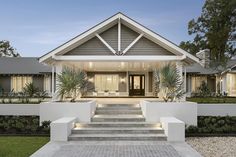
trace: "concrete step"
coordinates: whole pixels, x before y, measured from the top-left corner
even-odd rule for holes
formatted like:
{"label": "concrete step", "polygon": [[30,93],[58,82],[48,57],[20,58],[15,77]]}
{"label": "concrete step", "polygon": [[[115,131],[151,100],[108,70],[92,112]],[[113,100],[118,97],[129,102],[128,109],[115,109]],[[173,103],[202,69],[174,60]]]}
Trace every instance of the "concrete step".
{"label": "concrete step", "polygon": [[147,127],[126,128],[121,127],[117,128],[118,127],[113,128],[111,127],[103,128],[99,128],[88,127],[84,128],[76,128],[72,129],[72,134],[156,134],[163,134],[164,132],[165,131],[161,128]]}
{"label": "concrete step", "polygon": [[96,110],[140,110],[141,112],[141,107],[97,107]]}
{"label": "concrete step", "polygon": [[140,107],[140,105],[138,104],[99,104],[98,107]]}
{"label": "concrete step", "polygon": [[140,110],[112,110],[114,109],[108,110],[109,109],[105,110],[96,110],[95,113],[97,115],[106,114],[104,115],[109,115],[124,114],[131,114],[138,115],[142,115],[142,111]]}
{"label": "concrete step", "polygon": [[101,128],[106,127],[117,128],[121,127],[125,128],[129,128],[146,127],[154,127],[158,128],[162,126],[161,125],[160,123],[156,123],[140,122],[92,122],[90,123],[78,123],[74,124],[79,128],[88,127]]}
{"label": "concrete step", "polygon": [[68,140],[73,141],[111,141],[115,140],[120,141],[166,141],[167,139],[167,137],[163,134],[71,134],[68,138]]}
{"label": "concrete step", "polygon": [[144,115],[94,115],[92,118],[92,122],[144,122],[145,120],[146,119],[142,116]]}

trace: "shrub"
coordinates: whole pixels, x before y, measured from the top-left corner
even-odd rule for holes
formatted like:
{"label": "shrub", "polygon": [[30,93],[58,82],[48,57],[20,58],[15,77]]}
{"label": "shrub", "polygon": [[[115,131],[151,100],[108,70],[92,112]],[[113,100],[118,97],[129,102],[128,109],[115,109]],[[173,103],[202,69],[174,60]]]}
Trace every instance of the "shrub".
{"label": "shrub", "polygon": [[39,116],[0,116],[0,133],[3,134],[49,134],[49,129],[50,131],[49,124],[50,126],[50,121],[48,121],[42,122],[42,126],[39,126]]}
{"label": "shrub", "polygon": [[235,134],[236,132],[236,117],[234,116],[231,117],[229,116],[222,117],[218,116],[199,116],[198,119],[198,126],[191,126],[191,125],[186,127],[186,133],[189,134],[200,133],[205,133],[210,134],[210,133],[214,134],[215,133],[222,134],[227,133],[231,133]]}

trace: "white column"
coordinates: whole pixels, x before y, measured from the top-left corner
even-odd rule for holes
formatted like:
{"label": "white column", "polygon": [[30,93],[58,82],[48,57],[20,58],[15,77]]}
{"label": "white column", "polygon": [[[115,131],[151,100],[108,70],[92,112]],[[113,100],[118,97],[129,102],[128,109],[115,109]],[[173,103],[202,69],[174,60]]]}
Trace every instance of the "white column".
{"label": "white column", "polygon": [[186,70],[186,66],[184,66],[184,91],[187,92],[187,81]]}
{"label": "white column", "polygon": [[[186,84],[186,79],[187,78],[183,77],[183,63],[181,61],[177,61],[179,62],[176,62],[176,67],[179,73],[180,77],[180,79],[184,82],[182,83]],[[184,94],[184,95],[181,100],[181,101],[185,101],[186,99],[186,94]],[[183,90],[186,91],[185,86],[187,85],[184,85]]]}
{"label": "white column", "polygon": [[52,78],[51,76],[52,82],[51,80],[52,85],[50,86],[52,86],[51,91],[53,97],[54,93],[54,74],[55,72],[54,65],[52,65]]}

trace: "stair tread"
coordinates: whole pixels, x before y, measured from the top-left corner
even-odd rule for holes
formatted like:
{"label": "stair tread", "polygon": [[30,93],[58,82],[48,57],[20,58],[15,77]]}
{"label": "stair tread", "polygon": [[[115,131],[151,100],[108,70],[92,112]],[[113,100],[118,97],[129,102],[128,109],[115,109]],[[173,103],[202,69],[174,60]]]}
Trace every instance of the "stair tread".
{"label": "stair tread", "polygon": [[124,114],[126,115],[122,114],[118,114],[114,115],[115,114],[111,115],[107,115],[103,114],[101,115],[94,115],[93,118],[144,118],[144,116],[142,115],[134,115]]}
{"label": "stair tread", "polygon": [[159,128],[155,127],[129,127],[131,128],[123,127],[114,127],[116,128],[110,127],[105,127],[97,128],[89,127],[85,127],[83,128],[74,128],[71,130],[163,130],[163,128],[157,127]]}
{"label": "stair tread", "polygon": [[81,122],[79,123],[75,123],[78,124],[115,124],[113,125],[119,124],[117,125],[122,124],[145,124],[156,125],[160,125],[160,123],[145,122],[91,122],[85,123]]}
{"label": "stair tread", "polygon": [[166,135],[162,133],[163,134],[72,134],[68,137],[138,137],[136,138],[141,137],[166,137]]}

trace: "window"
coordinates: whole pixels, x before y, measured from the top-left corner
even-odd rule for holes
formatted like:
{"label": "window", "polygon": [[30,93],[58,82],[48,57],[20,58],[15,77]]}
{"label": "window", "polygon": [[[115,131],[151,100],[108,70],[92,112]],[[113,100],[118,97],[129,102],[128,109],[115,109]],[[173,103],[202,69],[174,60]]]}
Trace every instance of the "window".
{"label": "window", "polygon": [[118,79],[118,75],[106,75],[96,74],[95,77],[95,90],[98,91],[118,91],[118,86],[119,82]]}
{"label": "window", "polygon": [[51,79],[50,75],[45,75],[44,78],[44,91],[46,91],[48,93],[52,92],[51,91]]}
{"label": "window", "polygon": [[236,74],[227,74],[227,91],[230,97],[231,96],[236,96]]}
{"label": "window", "polygon": [[197,92],[198,88],[199,88],[203,81],[206,82],[207,82],[207,77],[205,76],[192,76],[191,85],[192,92]]}
{"label": "window", "polygon": [[32,83],[32,77],[30,76],[12,76],[11,79],[11,90],[14,89],[14,92],[21,92],[25,86],[26,84],[31,83]]}

